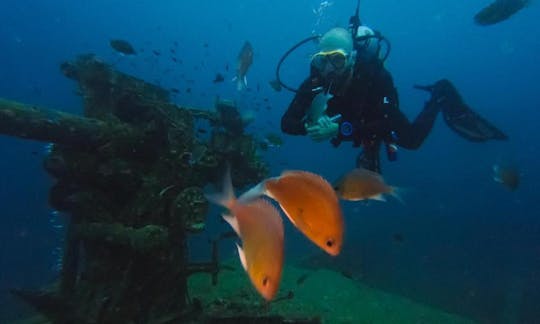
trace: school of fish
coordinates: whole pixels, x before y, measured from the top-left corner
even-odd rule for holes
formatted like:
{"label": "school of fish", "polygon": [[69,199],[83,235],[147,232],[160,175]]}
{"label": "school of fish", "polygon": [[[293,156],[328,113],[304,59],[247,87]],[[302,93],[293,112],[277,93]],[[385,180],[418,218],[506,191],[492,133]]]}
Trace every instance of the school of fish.
{"label": "school of fish", "polygon": [[332,187],[325,179],[318,175],[307,171],[285,171],[278,177],[266,179],[239,198],[243,200],[250,200],[260,196],[265,195],[277,201],[287,217],[299,231],[315,244],[332,256],[339,255],[343,242],[344,223],[339,199]]}

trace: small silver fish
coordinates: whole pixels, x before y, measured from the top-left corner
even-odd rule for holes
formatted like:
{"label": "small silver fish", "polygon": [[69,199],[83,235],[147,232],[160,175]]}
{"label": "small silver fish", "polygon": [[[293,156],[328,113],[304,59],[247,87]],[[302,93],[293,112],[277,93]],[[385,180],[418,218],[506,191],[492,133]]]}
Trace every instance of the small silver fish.
{"label": "small silver fish", "polygon": [[305,121],[309,127],[310,125],[316,124],[320,117],[324,115],[326,111],[328,101],[334,96],[328,92],[323,91],[317,94],[313,99],[310,107],[307,112],[305,117]]}

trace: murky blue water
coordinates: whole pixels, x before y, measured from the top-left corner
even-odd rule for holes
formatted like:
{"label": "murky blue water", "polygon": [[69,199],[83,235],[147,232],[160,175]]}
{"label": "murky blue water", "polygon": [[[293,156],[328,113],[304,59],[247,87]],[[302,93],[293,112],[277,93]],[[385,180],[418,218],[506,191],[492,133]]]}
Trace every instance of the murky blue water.
{"label": "murky blue water", "polygon": [[[490,1],[362,1],[361,22],[381,31],[393,44],[387,64],[400,94],[401,109],[412,119],[421,110],[427,95],[412,88],[413,83],[430,83],[442,78],[450,78],[470,106],[510,135],[508,142],[470,143],[452,133],[440,119],[419,151],[399,151],[398,162],[387,162],[383,155],[383,172],[388,182],[408,189],[404,203],[344,203],[347,224],[346,245],[338,261],[360,276],[369,284],[486,323],[535,323],[540,316],[537,305],[540,295],[540,220],[537,212],[540,153],[538,127],[540,116],[537,94],[540,69],[537,59],[540,52],[539,6],[534,3],[501,24],[481,28],[473,23],[473,15]],[[83,108],[74,83],[60,74],[59,63],[90,51],[122,71],[181,92],[173,98],[180,104],[211,107],[216,96],[237,100],[243,110],[254,110],[256,118],[251,132],[279,132],[279,119],[293,96],[288,92],[274,92],[267,82],[274,79],[276,64],[283,53],[299,40],[334,26],[345,26],[356,5],[353,1],[151,1],[55,1],[5,0],[0,3],[0,97],[77,113]],[[47,206],[47,194],[52,182],[40,164],[47,149],[45,144],[0,136],[0,200],[2,207],[0,217],[0,322],[12,318],[26,309],[6,291],[12,287],[36,288],[54,279],[61,262],[63,219]],[[264,153],[274,175],[291,168],[311,170],[333,180],[354,166],[355,150],[346,143],[337,149],[326,143],[314,144],[308,138],[284,136],[285,144]],[[238,49],[248,39],[256,52],[248,77],[249,90],[238,94],[232,81]],[[492,164],[508,160],[520,166],[523,184],[513,193],[491,179]],[[308,74],[310,45],[297,50],[284,66],[282,76],[289,85],[296,86]],[[294,259],[318,252],[290,225],[287,229],[287,258]],[[109,47],[110,38],[128,39],[139,53],[133,57],[120,56]],[[213,212],[206,237],[226,228]],[[234,255],[234,244],[223,247],[225,255]],[[226,82],[213,83],[216,73],[223,73]],[[207,251],[195,251],[203,258]]]}

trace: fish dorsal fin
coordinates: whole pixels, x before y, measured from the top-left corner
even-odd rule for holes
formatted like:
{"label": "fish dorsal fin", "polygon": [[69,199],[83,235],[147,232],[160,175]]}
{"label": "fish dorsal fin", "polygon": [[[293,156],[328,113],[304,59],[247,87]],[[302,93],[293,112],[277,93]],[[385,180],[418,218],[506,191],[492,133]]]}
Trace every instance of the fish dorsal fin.
{"label": "fish dorsal fin", "polygon": [[245,271],[247,271],[247,263],[244,251],[243,250],[238,244],[236,244],[239,255],[240,260],[243,268],[244,268]]}
{"label": "fish dorsal fin", "polygon": [[324,178],[318,174],[313,173],[308,171],[300,170],[286,170],[281,173],[280,177],[272,178],[270,179],[274,179],[278,180],[280,178],[291,176],[304,176],[309,178],[313,177],[314,178],[319,178],[324,180]]}
{"label": "fish dorsal fin", "polygon": [[236,218],[232,216],[227,214],[223,214],[222,216],[225,221],[230,225],[238,236],[240,236],[240,232],[238,222]]}
{"label": "fish dorsal fin", "polygon": [[406,193],[407,193],[408,189],[394,186],[390,186],[391,189],[390,194],[391,195],[398,200],[401,204],[405,205],[405,202],[402,196]]}
{"label": "fish dorsal fin", "polygon": [[360,167],[358,167],[353,171],[359,174],[361,174],[363,173],[367,175],[376,179],[382,183],[384,183],[384,179],[381,174],[378,173],[368,169]]}
{"label": "fish dorsal fin", "polygon": [[281,173],[280,177],[284,177],[296,174],[301,172],[305,172],[303,171],[289,170],[285,170]]}

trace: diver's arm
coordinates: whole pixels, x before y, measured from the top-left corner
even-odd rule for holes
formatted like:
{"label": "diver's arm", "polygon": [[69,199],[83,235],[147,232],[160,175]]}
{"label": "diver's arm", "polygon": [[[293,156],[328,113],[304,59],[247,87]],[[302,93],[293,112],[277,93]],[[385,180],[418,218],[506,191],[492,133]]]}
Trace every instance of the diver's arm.
{"label": "diver's arm", "polygon": [[380,109],[382,113],[381,119],[382,123],[380,131],[383,130],[382,138],[387,141],[392,135],[392,131],[397,136],[396,144],[407,149],[418,149],[429,134],[433,126],[438,113],[440,109],[438,105],[431,101],[426,103],[424,108],[411,124],[408,119],[399,108],[399,104],[397,91],[393,83],[392,77],[388,71],[384,70],[380,77],[380,82],[385,98],[389,98],[389,100],[383,100],[384,103],[390,101],[391,104],[381,104]]}
{"label": "diver's arm", "polygon": [[361,128],[360,132],[362,138],[367,138],[374,135],[384,140],[389,140],[393,131],[397,137],[396,144],[407,149],[415,149],[419,148],[431,130],[440,108],[431,101],[426,104],[423,110],[412,123],[408,119],[399,108],[398,94],[393,82],[391,75],[388,71],[382,70],[378,77],[378,89],[380,89],[379,97],[381,98],[379,105],[375,109],[377,117],[371,122],[364,124]]}
{"label": "diver's arm", "polygon": [[431,102],[427,102],[424,107],[424,108],[411,124],[406,116],[398,109],[396,109],[389,114],[390,126],[390,131],[394,131],[397,136],[397,143],[398,145],[407,149],[418,149],[429,134],[433,126],[440,109],[439,107]]}
{"label": "diver's arm", "polygon": [[306,135],[306,131],[303,120],[307,110],[308,110],[315,95],[311,90],[312,79],[311,77],[304,81],[287,110],[282,117],[281,122],[281,128],[283,132],[292,135]]}

